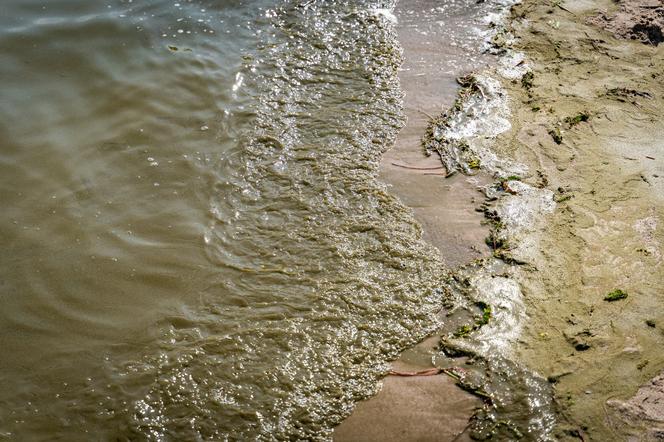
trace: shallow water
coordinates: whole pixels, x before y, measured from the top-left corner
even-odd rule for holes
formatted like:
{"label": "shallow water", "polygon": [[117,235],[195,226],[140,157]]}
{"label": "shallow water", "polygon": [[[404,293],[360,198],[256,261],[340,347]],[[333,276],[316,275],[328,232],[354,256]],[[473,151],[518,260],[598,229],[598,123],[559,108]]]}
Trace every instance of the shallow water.
{"label": "shallow water", "polygon": [[[58,1],[8,0],[0,17],[0,238],[0,349],[0,436],[20,440],[150,440],[325,439],[358,400],[373,393],[388,361],[438,328],[446,271],[438,252],[425,243],[411,212],[376,179],[382,155],[405,122],[398,76],[401,56],[389,0],[169,1],[160,0]],[[419,13],[441,18],[429,27],[413,26],[413,37],[436,49],[435,35],[448,26],[451,51],[448,60],[422,59],[415,62],[444,72],[447,80],[437,87],[450,89],[453,71],[485,63],[479,52],[481,18],[505,3],[463,0],[400,10],[406,23],[416,22]]]}
{"label": "shallow water", "polygon": [[17,439],[82,440],[91,437],[165,440],[324,437],[358,399],[371,393],[386,361],[436,327],[435,313],[440,303],[439,276],[444,270],[436,254],[420,240],[420,230],[409,212],[375,180],[380,157],[404,122],[396,74],[400,53],[387,10],[394,5],[378,1],[331,2],[87,1],[5,1],[1,22],[0,116],[0,232],[3,250],[0,260],[0,342],[5,356],[0,363],[0,433]]}

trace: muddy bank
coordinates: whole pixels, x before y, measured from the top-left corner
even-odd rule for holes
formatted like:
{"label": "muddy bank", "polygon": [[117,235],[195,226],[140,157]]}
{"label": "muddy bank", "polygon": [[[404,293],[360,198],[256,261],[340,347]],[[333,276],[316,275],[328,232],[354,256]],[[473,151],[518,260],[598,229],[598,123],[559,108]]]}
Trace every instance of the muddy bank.
{"label": "muddy bank", "polygon": [[[558,206],[546,219],[547,227],[529,236],[539,245],[521,257],[528,265],[515,270],[514,277],[522,286],[529,317],[516,349],[521,359],[533,370],[547,377],[554,387],[559,419],[553,435],[562,440],[621,440],[631,436],[646,440],[661,436],[661,415],[630,413],[620,403],[632,403],[629,398],[664,369],[664,313],[662,309],[664,278],[662,265],[664,172],[664,124],[660,118],[664,109],[664,54],[662,46],[608,26],[598,26],[597,17],[618,17],[610,23],[645,20],[656,8],[646,8],[629,1],[618,5],[608,1],[546,4],[538,1],[526,1],[512,10],[512,31],[516,38],[513,48],[525,52],[530,72],[519,80],[503,82],[512,100],[512,129],[499,137],[495,147],[496,153],[527,165],[533,174],[523,180],[550,190]],[[652,390],[641,390],[638,394],[646,399]]]}
{"label": "muddy bank", "polygon": [[627,0],[611,5],[612,11],[600,12],[597,16],[592,16],[588,19],[588,23],[599,26],[611,32],[618,38],[627,38],[656,46],[664,41],[664,3],[660,0],[639,0],[641,1]]}

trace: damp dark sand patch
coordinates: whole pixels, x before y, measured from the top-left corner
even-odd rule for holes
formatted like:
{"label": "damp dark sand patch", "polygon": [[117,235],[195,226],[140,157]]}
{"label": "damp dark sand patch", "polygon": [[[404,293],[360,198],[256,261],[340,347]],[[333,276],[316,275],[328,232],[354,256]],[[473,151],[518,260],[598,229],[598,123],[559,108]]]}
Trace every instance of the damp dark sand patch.
{"label": "damp dark sand patch", "polygon": [[[546,440],[554,421],[549,382],[512,357],[511,346],[518,340],[525,318],[525,310],[518,284],[509,278],[510,267],[522,264],[508,244],[507,239],[535,224],[533,214],[546,209],[552,200],[552,193],[520,181],[524,169],[493,154],[490,147],[497,134],[509,129],[507,101],[498,81],[484,74],[461,76],[457,81],[460,88],[449,110],[440,114],[435,109],[419,108],[429,119],[420,118],[424,124],[420,126],[419,137],[404,146],[402,133],[395,149],[386,155],[397,154],[388,165],[395,171],[385,174],[398,190],[399,178],[394,181],[395,173],[416,175],[428,170],[437,176],[427,188],[418,187],[416,179],[411,177],[409,183],[427,198],[435,198],[429,204],[446,206],[447,215],[438,219],[444,224],[425,226],[436,230],[448,228],[455,215],[485,227],[476,249],[485,251],[486,258],[458,270],[447,286],[443,325],[436,346],[424,344],[404,354],[396,367],[402,367],[406,361],[411,372],[436,373],[450,377],[458,386],[481,401],[472,418],[463,431],[463,437],[509,439]],[[401,396],[395,393],[395,385],[419,382],[417,397],[427,391],[425,385],[431,385],[430,375],[417,380],[388,377],[383,391],[375,398],[358,406],[355,413],[337,430],[336,439],[347,440],[380,440],[388,427],[394,430],[388,433],[402,437],[401,429],[415,421],[430,429],[430,440],[445,440],[447,436],[439,431],[440,420],[427,422],[422,415],[401,407]],[[458,411],[468,413],[467,398],[451,411],[440,403],[430,404],[449,421],[458,422]],[[454,198],[444,198],[445,192],[431,192],[433,184],[443,183],[458,192]],[[442,256],[449,258],[450,248],[456,241],[440,242]],[[469,222],[457,231],[461,234],[479,230]],[[376,416],[380,424],[366,428],[367,416]],[[458,191],[461,182],[471,183],[471,192]],[[397,191],[411,206],[410,194]],[[449,395],[450,382],[440,381],[449,387],[439,394]],[[405,85],[418,85],[406,79]],[[466,209],[451,212],[460,205]],[[429,156],[422,156],[422,146]],[[421,89],[414,96],[423,95]]]}
{"label": "damp dark sand patch", "polygon": [[616,37],[630,39],[640,41],[644,43],[657,46],[664,41],[664,2],[660,0],[624,0],[619,3],[619,10],[613,13],[603,12],[588,19],[589,23],[599,26],[613,33]]}
{"label": "damp dark sand patch", "polygon": [[627,432],[630,437],[640,437],[647,440],[660,441],[664,438],[664,373],[662,373],[640,388],[634,396],[626,400],[611,399],[607,403],[611,410],[612,418],[624,423],[628,430]]}
{"label": "damp dark sand patch", "polygon": [[[404,109],[408,122],[399,134],[394,147],[382,156],[380,178],[390,186],[390,191],[413,210],[416,219],[422,227],[424,239],[435,247],[448,269],[466,264],[489,253],[483,241],[488,229],[481,225],[482,215],[474,211],[470,201],[481,196],[476,192],[477,179],[460,175],[448,180],[443,179],[445,172],[439,160],[423,156],[420,141],[431,115],[439,114],[441,106],[447,106],[456,98],[456,70],[473,69],[487,60],[479,54],[480,41],[477,37],[474,61],[468,54],[468,49],[461,46],[467,40],[456,34],[470,31],[460,26],[471,18],[461,5],[444,5],[432,0],[403,0],[397,5],[399,39],[404,50],[404,64],[399,74],[402,88],[405,92]],[[369,400],[358,403],[351,416],[335,429],[334,441],[393,441],[412,440],[429,441],[452,440],[465,430],[475,409],[483,404],[481,400],[456,386],[456,381],[448,375],[431,376],[388,376],[383,380],[381,391]],[[391,365],[393,370],[416,372],[432,368],[432,356],[439,353],[437,337],[432,337],[407,351]],[[453,22],[445,20],[446,28],[436,22],[457,14]],[[459,45],[450,45],[449,34],[454,34]]]}
{"label": "damp dark sand patch", "polygon": [[[469,287],[460,287],[455,279],[451,277],[445,297],[447,301],[441,313],[443,326],[434,337],[405,352],[392,366],[396,373],[437,373],[433,376],[388,376],[380,393],[372,399],[358,404],[353,414],[335,430],[335,440],[432,440],[465,440],[471,437],[513,437],[527,434],[530,414],[523,409],[532,398],[530,386],[522,384],[511,390],[514,385],[508,378],[533,378],[511,361],[487,349],[480,351],[478,341],[484,339],[500,323],[513,335],[520,329],[510,322],[502,320],[503,313],[512,309],[472,296]],[[463,152],[458,155],[454,142],[431,145],[433,155],[423,156],[422,137],[437,122],[442,122],[441,107],[452,107],[448,113],[465,119],[466,102],[471,100],[480,107],[488,103],[480,102],[484,94],[493,94],[493,89],[482,86],[471,76],[457,82],[457,76],[483,67],[489,55],[478,57],[482,63],[475,63],[460,46],[448,44],[449,26],[440,28],[429,12],[422,13],[434,28],[426,30],[435,44],[423,44],[423,34],[408,29],[408,18],[399,24],[406,63],[399,76],[406,94],[405,107],[409,122],[399,135],[395,147],[383,156],[381,177],[406,204],[413,208],[416,218],[423,226],[424,238],[438,248],[444,262],[451,268],[467,265],[479,258],[489,258],[493,252],[485,242],[493,226],[487,222],[485,213],[477,208],[489,199],[482,189],[493,184],[494,177],[482,170],[483,165],[494,164],[491,158],[465,157]],[[402,14],[409,14],[408,10],[429,11],[440,3],[417,0],[399,3]],[[517,294],[507,279],[498,277],[509,295]],[[476,52],[480,51],[481,37],[475,36]],[[518,391],[518,399],[511,398],[507,391]],[[495,110],[491,101],[488,114]],[[547,382],[542,377],[533,383]],[[456,348],[458,354],[452,355],[451,348]],[[466,267],[469,274],[476,271]]]}

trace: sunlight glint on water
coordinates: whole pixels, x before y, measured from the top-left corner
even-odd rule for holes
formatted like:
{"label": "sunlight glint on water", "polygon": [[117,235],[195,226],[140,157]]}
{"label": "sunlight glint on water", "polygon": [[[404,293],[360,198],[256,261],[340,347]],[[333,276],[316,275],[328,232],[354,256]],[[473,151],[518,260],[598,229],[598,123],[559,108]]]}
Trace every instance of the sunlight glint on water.
{"label": "sunlight glint on water", "polygon": [[86,432],[102,439],[120,438],[166,440],[321,437],[350,410],[352,402],[371,393],[386,361],[433,329],[441,295],[437,288],[442,270],[436,254],[419,240],[420,232],[409,212],[375,181],[380,157],[403,122],[396,72],[400,56],[389,15],[375,12],[394,6],[382,1],[110,1],[8,1],[0,19],[2,58],[0,100],[0,181],[2,254],[0,258],[0,341],[6,357],[0,363],[0,432],[23,439],[87,439]]}

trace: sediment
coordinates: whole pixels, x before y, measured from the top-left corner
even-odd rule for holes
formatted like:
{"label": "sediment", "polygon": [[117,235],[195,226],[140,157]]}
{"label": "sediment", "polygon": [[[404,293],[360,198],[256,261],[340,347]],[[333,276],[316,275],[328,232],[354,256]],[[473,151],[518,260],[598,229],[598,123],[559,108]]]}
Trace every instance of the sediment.
{"label": "sediment", "polygon": [[[559,421],[553,434],[558,439],[612,440],[636,436],[648,441],[664,423],[653,419],[627,420],[612,400],[627,399],[664,368],[662,313],[664,278],[661,255],[664,178],[664,125],[660,117],[664,107],[664,53],[660,47],[641,39],[620,39],[597,26],[592,18],[619,8],[621,13],[654,10],[634,7],[638,2],[549,3],[526,0],[512,10],[512,31],[516,37],[514,49],[525,53],[533,75],[529,85],[517,81],[504,84],[512,100],[512,130],[497,139],[496,148],[535,171],[532,180],[544,180],[559,206],[547,219],[546,225],[536,234],[540,246],[528,258],[531,270],[518,272],[515,277],[523,289],[529,318],[516,351],[529,367],[547,377],[554,386]],[[628,296],[609,303],[608,293],[622,289]]]}
{"label": "sediment", "polygon": [[446,326],[439,332],[439,344],[428,350],[436,367],[463,366],[458,384],[484,401],[463,436],[477,438],[540,440],[661,440],[664,431],[662,377],[664,366],[663,256],[664,176],[664,51],[658,41],[662,2],[550,2],[527,0],[511,8],[508,22],[496,21],[488,49],[501,57],[497,67],[460,78],[461,92],[451,109],[430,119],[422,144],[426,153],[439,160],[449,181],[457,178],[456,172],[473,179],[484,197],[475,199],[474,209],[483,215],[490,231],[485,241],[491,254],[459,269],[449,285],[458,305],[446,312]]}
{"label": "sediment", "polygon": [[[550,382],[557,419],[549,435],[542,434],[536,439],[579,440],[610,440],[634,437],[650,441],[662,436],[662,415],[643,411],[643,405],[661,400],[661,379],[656,378],[664,367],[662,313],[664,278],[661,247],[664,236],[661,229],[664,152],[664,128],[660,116],[664,107],[664,52],[653,40],[619,32],[607,33],[595,18],[618,15],[625,21],[642,22],[660,9],[638,7],[632,2],[599,2],[593,5],[526,1],[512,8],[511,21],[504,33],[513,37],[510,42],[498,44],[507,51],[521,53],[519,65],[528,67],[520,79],[496,75],[510,100],[511,128],[498,135],[489,148],[500,159],[524,166],[526,171],[506,184],[505,172],[491,164],[479,166],[500,181],[497,210],[483,208],[497,226],[491,241],[497,257],[512,265],[506,273],[520,286],[527,313],[520,338],[512,343],[515,359]],[[509,199],[517,205],[515,213],[531,227],[514,231],[504,209]],[[552,205],[529,206],[528,197],[533,191],[540,192],[539,201],[552,200]],[[470,139],[464,145],[466,150],[481,152],[484,147]]]}

